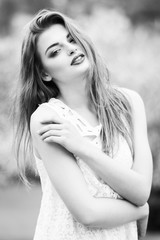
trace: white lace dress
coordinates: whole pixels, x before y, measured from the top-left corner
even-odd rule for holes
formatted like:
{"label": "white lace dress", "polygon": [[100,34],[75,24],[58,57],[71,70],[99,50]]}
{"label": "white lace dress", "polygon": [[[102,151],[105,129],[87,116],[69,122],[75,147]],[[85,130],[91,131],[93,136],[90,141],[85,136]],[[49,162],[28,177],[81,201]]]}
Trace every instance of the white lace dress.
{"label": "white lace dress", "polygon": [[[50,180],[42,161],[35,156],[36,163],[38,171],[40,176],[42,189],[42,196],[41,205],[34,237],[34,240],[137,240],[137,227],[136,222],[132,222],[113,229],[98,229],[86,227],[75,220],[54,188]],[[97,148],[101,148],[100,135],[101,125],[93,127],[75,111],[71,109],[58,99],[52,98],[49,102],[43,104],[57,112],[58,115],[72,122],[77,128],[83,136],[89,138],[92,142]],[[103,182],[103,180],[98,178],[88,165],[79,158],[75,156],[79,167],[82,172],[84,177],[90,193],[95,197],[100,197],[113,198],[115,199],[120,197],[116,192]],[[122,165],[127,168],[131,168],[132,164],[132,158],[130,150],[125,140],[121,136],[119,143],[119,145],[113,159],[113,161],[121,162]]]}

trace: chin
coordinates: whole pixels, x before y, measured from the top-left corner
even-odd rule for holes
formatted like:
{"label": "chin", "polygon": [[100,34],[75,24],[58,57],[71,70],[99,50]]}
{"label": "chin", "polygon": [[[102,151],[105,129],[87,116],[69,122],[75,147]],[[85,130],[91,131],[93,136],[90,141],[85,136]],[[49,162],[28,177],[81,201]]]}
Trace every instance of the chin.
{"label": "chin", "polygon": [[87,67],[84,67],[80,69],[78,69],[76,73],[77,77],[83,77],[83,78],[87,76],[89,72],[89,66],[85,66]]}
{"label": "chin", "polygon": [[84,61],[82,64],[78,65],[80,67],[76,69],[78,70],[76,71],[79,71],[85,74],[87,73],[85,72],[88,72],[90,68],[90,65],[88,61]]}

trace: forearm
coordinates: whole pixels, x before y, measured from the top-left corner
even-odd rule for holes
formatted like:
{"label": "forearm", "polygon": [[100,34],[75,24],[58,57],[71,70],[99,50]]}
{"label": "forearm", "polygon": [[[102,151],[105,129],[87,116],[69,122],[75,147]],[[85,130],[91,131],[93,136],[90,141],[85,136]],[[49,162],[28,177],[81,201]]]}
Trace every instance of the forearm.
{"label": "forearm", "polygon": [[131,169],[123,167],[125,166],[121,164],[121,163],[113,161],[113,159],[108,156],[99,149],[95,147],[92,143],[86,140],[85,144],[81,144],[81,145],[76,153],[79,157],[85,161],[97,174],[100,177],[110,186],[118,193],[124,198],[133,203],[137,205],[143,205],[147,199],[146,194],[147,196],[147,186],[144,186],[147,184],[144,177],[140,174]]}
{"label": "forearm", "polygon": [[146,216],[146,217],[137,221],[138,234],[139,238],[141,238],[145,237],[147,230],[148,223],[148,219],[149,215]]}
{"label": "forearm", "polygon": [[[38,153],[44,164],[46,170],[50,179],[59,195],[73,216],[81,223],[95,227],[102,227],[109,228],[124,224],[144,217],[145,213],[145,207],[137,207],[128,202],[124,200],[120,200],[105,198],[95,198],[89,193],[87,185],[84,176],[80,170],[71,152],[74,153],[74,149],[77,149],[77,144],[75,148],[76,141],[71,141],[72,137],[69,138],[67,134],[65,143],[63,139],[63,146],[60,141],[61,139],[60,137],[53,137],[53,143],[49,142],[49,143],[43,141],[37,132],[42,127],[39,121],[39,114],[32,115],[31,122],[31,131],[35,148],[38,149]],[[81,148],[80,141],[78,141],[79,148]],[[70,148],[70,152],[65,150]],[[62,181],[63,178],[66,181]]]}
{"label": "forearm", "polygon": [[126,224],[130,222],[135,221],[139,219],[145,218],[148,214],[149,209],[148,208],[148,203],[141,207],[138,207],[124,200],[114,199],[96,198],[98,199],[94,199],[94,202],[93,207],[94,207],[91,220],[88,224],[91,227],[108,228],[106,229],[117,227],[121,225]]}

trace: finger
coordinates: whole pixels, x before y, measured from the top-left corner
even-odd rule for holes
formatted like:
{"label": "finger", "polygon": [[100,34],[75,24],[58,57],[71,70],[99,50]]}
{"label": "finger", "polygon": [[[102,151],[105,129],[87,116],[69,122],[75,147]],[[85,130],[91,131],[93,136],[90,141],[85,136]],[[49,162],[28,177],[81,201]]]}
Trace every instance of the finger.
{"label": "finger", "polygon": [[44,117],[40,119],[40,123],[44,124],[51,123],[62,123],[65,121],[57,115],[55,114],[48,114],[44,116],[42,116]]}
{"label": "finger", "polygon": [[46,138],[42,141],[49,143],[54,143],[52,142],[57,143],[59,143],[57,144],[64,145],[62,144],[63,142],[63,138],[61,137],[55,136],[51,136]]}
{"label": "finger", "polygon": [[59,130],[51,130],[49,131],[48,131],[41,135],[41,139],[43,140],[49,137],[53,136],[53,137],[57,136],[58,137],[62,136],[62,132]]}
{"label": "finger", "polygon": [[36,132],[40,135],[41,135],[48,131],[53,130],[62,130],[63,126],[62,124],[47,124],[47,125],[43,127]]}

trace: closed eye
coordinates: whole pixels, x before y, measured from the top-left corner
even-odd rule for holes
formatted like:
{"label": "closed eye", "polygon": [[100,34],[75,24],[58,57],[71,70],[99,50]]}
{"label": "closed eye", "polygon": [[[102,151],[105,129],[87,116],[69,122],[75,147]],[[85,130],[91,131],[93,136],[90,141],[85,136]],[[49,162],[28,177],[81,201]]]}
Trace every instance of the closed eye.
{"label": "closed eye", "polygon": [[71,37],[70,42],[75,43],[77,42],[72,38]]}
{"label": "closed eye", "polygon": [[58,55],[60,53],[61,49],[56,49],[58,50],[51,51],[49,55],[49,57],[54,57]]}
{"label": "closed eye", "polygon": [[76,43],[75,39],[70,35],[68,37],[68,42],[72,43]]}

